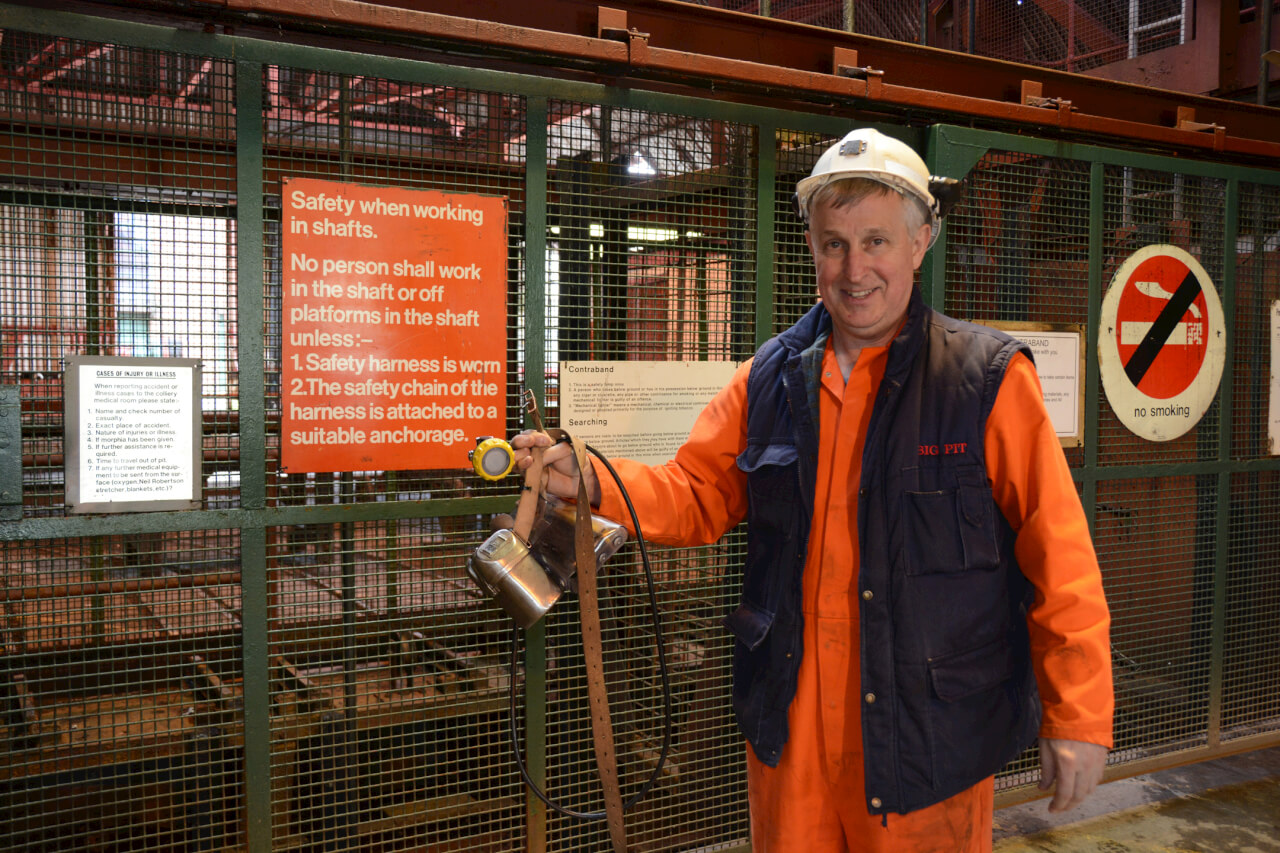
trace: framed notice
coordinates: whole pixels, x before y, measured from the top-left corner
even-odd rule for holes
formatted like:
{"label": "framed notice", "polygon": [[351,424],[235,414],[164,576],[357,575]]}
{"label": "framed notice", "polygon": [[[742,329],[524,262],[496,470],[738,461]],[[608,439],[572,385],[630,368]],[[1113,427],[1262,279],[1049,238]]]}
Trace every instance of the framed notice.
{"label": "framed notice", "polygon": [[198,359],[73,356],[66,357],[64,406],[65,500],[72,513],[103,513],[193,509],[200,508],[201,422],[201,363]]}
{"label": "framed notice", "polygon": [[559,385],[562,427],[609,457],[623,457],[649,464],[661,464],[672,458],[688,436],[695,420],[711,399],[729,382],[739,365],[735,362],[605,361],[560,361]]}
{"label": "framed notice", "polygon": [[983,321],[984,325],[1001,330],[1027,344],[1032,350],[1048,413],[1063,447],[1080,447],[1083,443],[1084,400],[1083,379],[1085,372],[1085,361],[1083,343],[1083,327],[1077,324],[1058,324],[1004,321]]}

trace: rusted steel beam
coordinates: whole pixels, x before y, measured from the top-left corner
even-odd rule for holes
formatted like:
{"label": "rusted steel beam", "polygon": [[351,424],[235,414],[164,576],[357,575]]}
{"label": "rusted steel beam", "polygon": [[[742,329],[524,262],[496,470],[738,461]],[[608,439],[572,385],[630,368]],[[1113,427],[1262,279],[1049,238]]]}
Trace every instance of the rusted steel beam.
{"label": "rusted steel beam", "polygon": [[[26,178],[44,178],[51,174],[76,175],[93,175],[98,181],[133,186],[172,187],[175,175],[182,178],[184,187],[212,192],[224,192],[234,188],[234,162],[231,156],[211,144],[200,149],[202,170],[186,169],[185,164],[155,157],[154,148],[134,144],[48,137],[23,136],[0,131],[0,160],[6,163],[9,175]],[[95,129],[116,130],[121,128],[113,123],[95,122]],[[39,114],[31,114],[30,119],[33,124],[43,119]],[[62,329],[58,334],[70,334],[72,330]]]}
{"label": "rusted steel beam", "polygon": [[106,581],[84,581],[31,585],[6,586],[0,589],[0,600],[13,601],[100,595],[126,594],[147,591],[197,588],[220,585],[234,585],[240,583],[241,575],[238,570],[198,574],[168,574],[156,577],[128,578]]}
{"label": "rusted steel beam", "polygon": [[[900,110],[927,109],[946,116],[987,118],[995,122],[1152,143],[1163,147],[1267,158],[1280,158],[1280,121],[1276,110],[1251,104],[1167,91],[667,0],[627,0],[604,7],[587,0],[538,0],[532,3],[474,0],[467,7],[470,18],[457,17],[453,0],[399,0],[399,7],[341,0],[200,0],[199,5],[256,22],[293,23],[388,31],[516,53],[542,65],[572,58],[576,67],[595,65],[616,85],[621,67],[635,79],[654,79],[693,87],[730,82],[777,98],[792,89],[814,98],[833,97]],[[844,79],[832,74],[832,50],[856,51],[863,65],[884,73],[878,81]],[[1072,109],[1055,114],[1020,103],[1021,83],[1029,79],[1039,82],[1051,97],[1072,103]],[[1177,129],[1177,108],[1193,108],[1203,123],[1225,128],[1221,135]]]}

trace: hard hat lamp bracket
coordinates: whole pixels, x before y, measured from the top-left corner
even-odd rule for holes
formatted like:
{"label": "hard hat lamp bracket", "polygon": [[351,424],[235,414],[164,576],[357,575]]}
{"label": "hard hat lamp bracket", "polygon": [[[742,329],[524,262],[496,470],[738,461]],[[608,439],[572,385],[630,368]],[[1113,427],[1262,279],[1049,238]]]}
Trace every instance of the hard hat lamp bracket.
{"label": "hard hat lamp bracket", "polygon": [[862,139],[846,139],[841,144],[839,148],[839,154],[842,156],[856,156],[865,152],[868,146],[866,140]]}

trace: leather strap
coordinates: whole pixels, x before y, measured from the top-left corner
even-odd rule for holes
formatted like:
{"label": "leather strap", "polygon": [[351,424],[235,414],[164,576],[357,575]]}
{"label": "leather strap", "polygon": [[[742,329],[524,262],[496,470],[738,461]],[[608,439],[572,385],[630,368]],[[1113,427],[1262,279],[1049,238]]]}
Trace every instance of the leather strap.
{"label": "leather strap", "polygon": [[[590,505],[584,478],[580,475],[575,513],[575,550],[580,617],[595,753],[605,801],[606,818],[614,853],[627,853],[622,800],[608,697],[603,665],[603,647],[597,585],[597,569]],[[550,434],[556,439],[557,433],[571,443],[580,472],[585,470],[588,463],[584,444],[562,430],[551,430]]]}
{"label": "leather strap", "polygon": [[[611,717],[604,673],[602,630],[599,610],[594,535],[589,498],[584,480],[580,475],[574,522],[574,543],[580,618],[594,746],[598,770],[604,794],[606,819],[614,853],[627,853],[622,800]],[[513,532],[527,544],[537,516],[538,500],[544,489],[547,476],[543,460],[543,447],[531,450],[532,463],[525,473],[524,489],[518,502]],[[580,471],[586,470],[588,463],[584,444],[560,428],[545,431],[554,441],[565,440],[571,444]]]}

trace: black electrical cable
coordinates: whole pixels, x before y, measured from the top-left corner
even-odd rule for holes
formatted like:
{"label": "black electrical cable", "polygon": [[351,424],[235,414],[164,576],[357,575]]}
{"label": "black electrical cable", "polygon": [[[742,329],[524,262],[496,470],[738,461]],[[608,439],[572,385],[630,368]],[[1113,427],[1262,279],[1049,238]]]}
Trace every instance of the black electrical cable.
{"label": "black electrical cable", "polygon": [[[661,688],[664,700],[664,730],[663,741],[658,760],[649,778],[637,793],[624,804],[624,810],[630,809],[644,798],[656,783],[668,757],[673,730],[673,708],[664,645],[662,627],[652,570],[639,521],[630,498],[618,474],[606,458],[589,445],[584,445],[585,449],[601,461],[619,487],[636,531],[636,540],[644,569],[654,628]],[[509,730],[512,749],[523,781],[542,802],[557,813],[582,820],[600,820],[606,818],[606,811],[579,812],[561,805],[550,798],[529,775],[522,756],[516,724],[516,674],[518,667],[518,645],[521,629],[513,625],[511,668],[509,683]]]}

